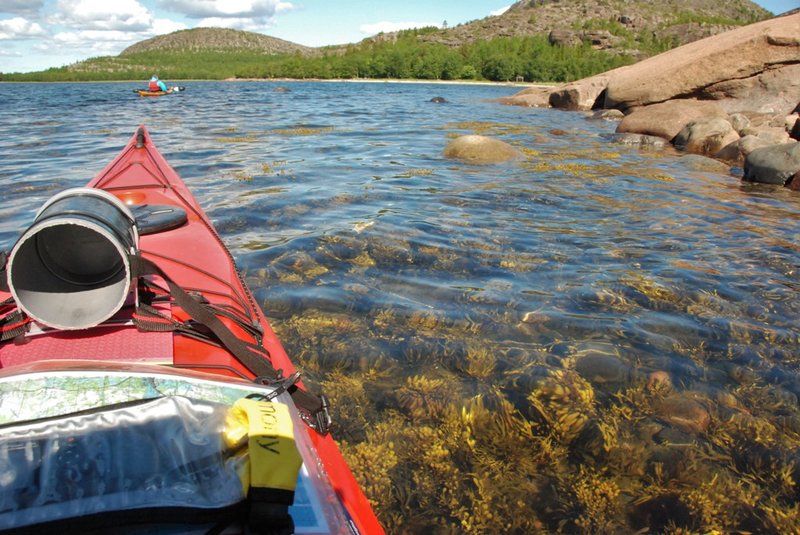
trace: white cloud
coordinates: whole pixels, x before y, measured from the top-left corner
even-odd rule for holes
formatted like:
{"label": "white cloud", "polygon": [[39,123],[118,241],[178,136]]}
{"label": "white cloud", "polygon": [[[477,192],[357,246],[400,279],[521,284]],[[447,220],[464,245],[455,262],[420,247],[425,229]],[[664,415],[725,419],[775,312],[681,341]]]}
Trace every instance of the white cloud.
{"label": "white cloud", "polygon": [[0,40],[21,39],[37,37],[45,35],[45,31],[39,24],[20,17],[4,20],[0,20]]}
{"label": "white cloud", "polygon": [[200,27],[215,27],[228,28],[256,32],[263,31],[273,26],[272,19],[266,18],[253,18],[213,17],[201,19],[196,26]]}
{"label": "white cloud", "polygon": [[512,5],[507,5],[509,6],[506,6],[490,12],[490,16],[497,16],[501,15],[507,11],[511,6]]}
{"label": "white cloud", "polygon": [[186,24],[168,19],[155,19],[148,33],[152,36],[166,34],[181,30],[188,29]]}
{"label": "white cloud", "polygon": [[359,30],[360,32],[368,35],[374,35],[380,33],[384,33],[393,32],[415,28],[430,27],[440,27],[440,24],[429,22],[394,22],[382,21],[376,23],[360,25]]}
{"label": "white cloud", "polygon": [[39,50],[63,53],[67,48],[84,55],[96,56],[101,55],[116,55],[127,46],[140,39],[139,35],[126,32],[95,31],[89,30],[78,32],[61,32],[53,36],[52,41],[42,44]]}
{"label": "white cloud", "polygon": [[153,18],[149,11],[136,0],[59,0],[56,5],[56,11],[52,22],[78,30],[129,31],[146,31],[153,25]]}
{"label": "white cloud", "polygon": [[37,13],[44,4],[44,0],[0,0],[0,13],[8,13],[22,15],[33,15]]}
{"label": "white cloud", "polygon": [[270,19],[277,13],[285,12],[294,9],[293,4],[279,0],[161,0],[160,4],[162,8],[182,14],[190,18],[215,20],[224,18],[237,19],[251,18],[256,19]]}

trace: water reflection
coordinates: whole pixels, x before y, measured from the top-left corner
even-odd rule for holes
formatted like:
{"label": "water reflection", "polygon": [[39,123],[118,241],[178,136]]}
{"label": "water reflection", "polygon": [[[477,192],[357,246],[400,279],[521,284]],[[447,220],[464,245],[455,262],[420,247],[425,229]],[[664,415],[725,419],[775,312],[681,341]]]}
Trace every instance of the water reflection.
{"label": "water reflection", "polygon": [[[110,84],[84,86],[97,93],[81,112],[73,109],[75,92],[34,85],[34,100],[51,107],[2,111],[2,121],[16,124],[22,112],[35,118],[16,127],[16,138],[0,142],[5,190],[10,200],[0,227],[7,243],[51,190],[83,183],[113,156],[139,122],[147,122],[157,144],[205,206],[237,258],[253,291],[309,383],[320,385],[334,402],[337,440],[389,532],[529,533],[542,532],[685,532],[704,531],[794,532],[800,529],[796,512],[800,474],[799,348],[800,278],[798,194],[769,186],[744,184],[712,163],[667,152],[643,152],[613,143],[605,136],[615,125],[587,120],[580,114],[498,107],[481,99],[514,92],[513,88],[292,83],[290,93],[274,93],[274,84],[195,84],[173,102],[111,98]],[[475,167],[439,158],[447,139],[466,132],[497,136],[517,145],[527,156],[519,165]],[[426,105],[434,91],[453,105]],[[96,123],[87,126],[85,109],[91,109]]]}

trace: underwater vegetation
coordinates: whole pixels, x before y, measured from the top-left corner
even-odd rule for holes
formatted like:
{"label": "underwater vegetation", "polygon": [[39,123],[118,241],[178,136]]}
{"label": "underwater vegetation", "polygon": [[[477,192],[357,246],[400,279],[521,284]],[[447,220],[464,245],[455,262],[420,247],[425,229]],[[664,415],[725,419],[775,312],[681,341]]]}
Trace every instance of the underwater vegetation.
{"label": "underwater vegetation", "polygon": [[[330,396],[341,449],[389,532],[498,533],[689,533],[711,532],[790,533],[800,531],[800,416],[797,378],[772,376],[766,359],[756,366],[706,360],[699,348],[675,347],[668,359],[596,339],[540,344],[533,342],[512,347],[489,334],[499,324],[514,321],[518,339],[547,317],[524,317],[513,311],[494,311],[495,319],[453,319],[435,310],[406,311],[388,308],[362,314],[307,309],[274,323],[308,377]],[[585,298],[596,307],[634,315],[640,306],[688,307],[713,306],[712,296],[685,296],[644,279],[632,279],[616,293],[606,289]],[[324,278],[333,268],[322,244],[319,259],[299,254],[290,267],[299,279]],[[366,241],[348,256],[358,270],[375,245]],[[358,300],[370,294],[368,289],[352,288]],[[734,338],[727,352],[745,352]],[[746,352],[750,359],[760,359],[758,348]],[[293,280],[280,274],[282,284]]]}
{"label": "underwater vegetation", "polygon": [[[542,128],[459,122],[444,129],[510,136],[526,155],[520,172],[547,175],[547,182],[510,188],[494,176],[437,190],[438,223],[386,215],[261,252],[261,269],[245,270],[245,277],[308,383],[329,395],[336,427],[333,434],[388,533],[534,534],[539,533],[800,533],[800,348],[797,245],[751,226],[746,237],[759,242],[744,255],[729,251],[707,222],[726,215],[687,207],[678,219],[664,191],[685,179],[646,160],[633,167],[624,154],[605,148],[551,149]],[[398,176],[411,196],[414,180],[441,181],[449,171],[419,167]],[[607,184],[638,181],[657,191],[646,199],[607,192]],[[325,208],[312,203],[276,210],[276,218],[301,220]],[[564,215],[576,191],[580,191],[584,209]],[[355,197],[336,196],[329,203],[356,203]],[[477,218],[482,211],[503,216]],[[472,173],[467,166],[449,172]]]}

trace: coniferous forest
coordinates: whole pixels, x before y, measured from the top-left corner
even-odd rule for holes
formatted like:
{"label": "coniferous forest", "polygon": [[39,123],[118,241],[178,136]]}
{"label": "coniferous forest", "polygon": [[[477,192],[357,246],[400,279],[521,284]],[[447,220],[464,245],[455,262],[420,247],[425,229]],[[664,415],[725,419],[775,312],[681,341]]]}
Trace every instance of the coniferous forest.
{"label": "coniferous forest", "polygon": [[[318,55],[269,55],[251,50],[162,50],[93,58],[73,65],[29,73],[7,73],[1,76],[4,81],[101,81],[146,79],[155,71],[164,79],[225,79],[234,78],[355,79],[481,80],[492,81],[561,82],[574,80],[634,62],[633,58],[595,50],[588,44],[569,46],[552,45],[546,36],[502,37],[452,47],[419,39],[424,32],[436,32],[438,28],[424,28],[400,32],[395,40],[368,40],[350,46],[321,48]],[[668,49],[671,43],[653,43],[648,46],[655,53]]]}

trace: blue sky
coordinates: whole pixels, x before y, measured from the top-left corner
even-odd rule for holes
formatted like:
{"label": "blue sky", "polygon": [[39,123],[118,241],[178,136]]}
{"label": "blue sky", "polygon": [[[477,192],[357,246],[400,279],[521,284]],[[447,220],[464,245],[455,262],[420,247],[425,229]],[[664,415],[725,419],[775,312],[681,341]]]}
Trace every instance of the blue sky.
{"label": "blue sky", "polygon": [[[204,26],[228,27],[262,33],[309,46],[354,43],[379,32],[431,25],[441,26],[445,21],[450,26],[500,13],[514,0],[413,0],[391,1],[367,0],[0,0],[0,72],[25,72],[66,65],[94,56],[116,55],[126,47],[144,39],[178,30]],[[798,7],[800,0],[757,0],[758,4],[776,14]]]}

